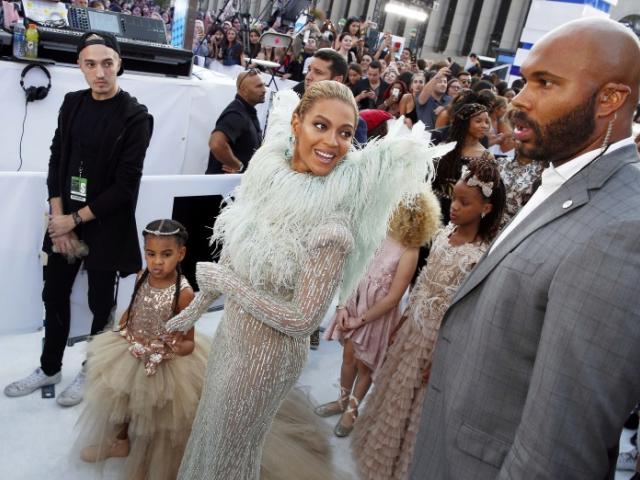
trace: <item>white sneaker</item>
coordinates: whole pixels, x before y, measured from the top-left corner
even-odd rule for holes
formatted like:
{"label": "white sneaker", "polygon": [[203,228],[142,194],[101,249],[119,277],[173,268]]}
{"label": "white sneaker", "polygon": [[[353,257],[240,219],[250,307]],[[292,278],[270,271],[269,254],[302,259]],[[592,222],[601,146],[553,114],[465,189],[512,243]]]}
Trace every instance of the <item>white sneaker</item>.
{"label": "white sneaker", "polygon": [[630,451],[626,452],[620,452],[618,457],[617,464],[617,470],[630,471],[635,471],[636,467],[636,463],[638,456],[638,450],[635,448]]}
{"label": "white sneaker", "polygon": [[72,382],[57,396],[56,400],[59,405],[67,407],[76,405],[82,402],[83,398],[85,382],[86,382],[86,370],[84,365],[78,374]]}
{"label": "white sneaker", "polygon": [[6,396],[13,397],[18,397],[30,394],[31,393],[42,387],[59,383],[62,377],[61,372],[56,373],[55,375],[49,376],[46,375],[41,368],[37,368],[32,374],[27,377],[12,383],[5,387],[4,392]]}

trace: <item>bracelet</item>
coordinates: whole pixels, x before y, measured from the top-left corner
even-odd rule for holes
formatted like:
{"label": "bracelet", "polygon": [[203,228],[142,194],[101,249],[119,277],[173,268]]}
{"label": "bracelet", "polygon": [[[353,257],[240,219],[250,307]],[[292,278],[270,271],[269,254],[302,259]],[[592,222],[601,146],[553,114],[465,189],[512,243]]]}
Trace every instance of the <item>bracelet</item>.
{"label": "bracelet", "polygon": [[342,310],[346,309],[346,306],[342,305],[337,305],[336,308],[336,310]]}

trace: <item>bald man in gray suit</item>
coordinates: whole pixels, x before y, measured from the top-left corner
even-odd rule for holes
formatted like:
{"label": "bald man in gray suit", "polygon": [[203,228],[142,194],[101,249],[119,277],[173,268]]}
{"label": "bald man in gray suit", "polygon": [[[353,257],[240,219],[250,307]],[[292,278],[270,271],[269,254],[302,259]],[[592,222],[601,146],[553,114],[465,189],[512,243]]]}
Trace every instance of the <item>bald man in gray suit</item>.
{"label": "bald man in gray suit", "polygon": [[627,415],[640,398],[640,162],[630,131],[640,84],[640,45],[630,30],[606,18],[574,21],[551,32],[537,42],[520,69],[528,84],[514,100],[517,147],[525,157],[551,161],[552,166],[543,173],[542,184],[525,207],[505,229],[460,288],[444,318],[436,348],[410,476],[414,480],[558,480],[613,479],[620,433]]}

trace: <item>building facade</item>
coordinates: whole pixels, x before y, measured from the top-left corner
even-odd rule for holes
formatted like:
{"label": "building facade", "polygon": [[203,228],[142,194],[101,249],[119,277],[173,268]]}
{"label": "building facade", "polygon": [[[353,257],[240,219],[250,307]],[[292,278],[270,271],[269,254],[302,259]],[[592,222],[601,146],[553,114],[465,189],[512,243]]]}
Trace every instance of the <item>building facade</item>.
{"label": "building facade", "polygon": [[[388,31],[405,38],[415,51],[425,58],[434,53],[442,56],[461,57],[473,52],[480,55],[495,56],[498,49],[515,52],[520,45],[521,37],[533,0],[392,0],[426,10],[428,14],[427,21],[420,23],[384,12],[384,5],[390,0],[310,0],[306,3],[326,12],[334,24],[351,16],[365,17],[377,23],[381,31]],[[585,8],[604,2],[611,3],[609,17],[635,28],[640,35],[640,0],[574,0],[558,0],[584,4]],[[228,0],[234,2],[238,11],[249,11],[253,17],[267,18],[274,0]],[[227,0],[208,0],[208,9],[215,12],[226,4]],[[299,0],[281,0],[285,5],[292,1],[304,6]]]}

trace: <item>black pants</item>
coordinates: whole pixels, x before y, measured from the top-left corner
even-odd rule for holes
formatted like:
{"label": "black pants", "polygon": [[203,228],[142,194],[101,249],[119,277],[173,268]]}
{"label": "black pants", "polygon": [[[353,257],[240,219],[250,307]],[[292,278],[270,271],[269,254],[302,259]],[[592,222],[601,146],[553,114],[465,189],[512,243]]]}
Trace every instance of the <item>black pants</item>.
{"label": "black pants", "polygon": [[[70,297],[73,284],[81,264],[79,260],[69,265],[64,257],[58,254],[50,254],[44,276],[44,286],[42,295],[45,307],[45,339],[43,351],[40,361],[42,370],[49,376],[53,375],[61,370],[63,356],[70,329]],[[114,292],[116,272],[106,271],[88,270],[88,303],[93,316],[91,335],[99,333],[107,324],[114,304]]]}

